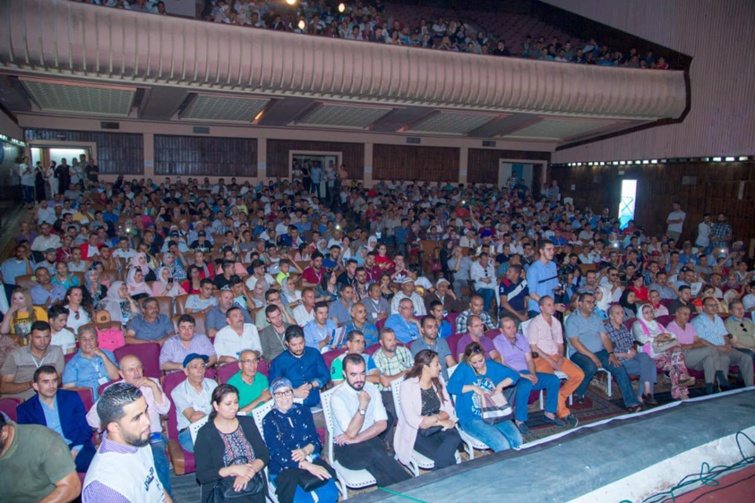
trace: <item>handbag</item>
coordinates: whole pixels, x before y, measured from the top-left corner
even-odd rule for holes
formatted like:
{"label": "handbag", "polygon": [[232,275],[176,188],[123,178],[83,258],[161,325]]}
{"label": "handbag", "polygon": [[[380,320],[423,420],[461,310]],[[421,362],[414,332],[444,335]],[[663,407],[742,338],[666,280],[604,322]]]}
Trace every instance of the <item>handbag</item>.
{"label": "handbag", "polygon": [[672,348],[680,345],[677,339],[673,339],[668,341],[654,341],[652,342],[654,353],[661,354]]}
{"label": "handbag", "polygon": [[491,394],[486,394],[481,397],[481,416],[483,421],[488,424],[494,424],[511,419],[513,415],[513,411],[511,406],[502,392],[499,392]]}
{"label": "handbag", "polygon": [[425,437],[429,437],[434,435],[442,431],[443,427],[441,426],[433,426],[429,428],[419,429],[418,432],[421,436]]}
{"label": "handbag", "polygon": [[[301,473],[298,479],[297,483],[305,492],[309,492],[325,485],[329,479],[321,479],[310,473],[309,471],[301,469]],[[337,474],[333,468],[321,458],[316,458],[312,463],[325,468],[331,476],[333,480],[337,480]]]}
{"label": "handbag", "polygon": [[[259,470],[247,484],[246,488],[238,492],[234,490],[235,477],[230,476],[219,479],[214,486],[212,494],[209,500],[210,503],[220,503],[229,500],[244,498],[261,493],[267,495],[266,479],[263,472]],[[228,466],[236,464],[245,464],[248,462],[244,456],[233,460]]]}

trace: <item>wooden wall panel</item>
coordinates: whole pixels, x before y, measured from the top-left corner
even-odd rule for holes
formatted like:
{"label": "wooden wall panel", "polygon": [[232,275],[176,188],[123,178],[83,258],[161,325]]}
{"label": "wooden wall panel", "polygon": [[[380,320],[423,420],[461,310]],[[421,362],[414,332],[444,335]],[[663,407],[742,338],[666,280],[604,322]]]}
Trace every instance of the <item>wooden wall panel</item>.
{"label": "wooden wall panel", "polygon": [[459,160],[460,152],[458,148],[375,144],[373,150],[373,180],[405,180],[457,182],[459,175]]}
{"label": "wooden wall panel", "polygon": [[25,129],[25,136],[27,141],[42,140],[68,142],[78,142],[97,143],[97,161],[101,174],[143,175],[144,171],[143,142],[143,134],[94,132],[61,130],[35,129]]}
{"label": "wooden wall panel", "polygon": [[290,151],[340,152],[342,156],[342,162],[345,166],[350,179],[362,180],[364,176],[364,145],[360,143],[328,142],[289,140],[267,140],[267,177],[289,177],[289,161]]}
{"label": "wooden wall panel", "polygon": [[[651,234],[660,234],[666,230],[665,221],[674,200],[679,200],[687,215],[682,239],[695,240],[698,224],[706,213],[716,214],[724,211],[732,227],[735,239],[743,239],[748,247],[749,240],[755,238],[755,211],[752,203],[755,199],[755,163],[711,163],[695,162],[636,166],[572,167],[551,167],[551,178],[558,180],[562,195],[573,198],[578,207],[590,206],[597,213],[607,206],[613,215],[617,213],[622,179],[638,179],[635,220]],[[624,171],[624,175],[619,175],[620,170]]]}
{"label": "wooden wall panel", "polygon": [[210,176],[234,176],[257,177],[257,140],[244,138],[225,138],[215,137],[154,135],[154,141],[155,175]]}
{"label": "wooden wall panel", "polygon": [[[541,161],[550,161],[550,152],[544,152],[506,150],[484,149],[469,149],[468,154],[467,182],[472,183],[497,183],[499,170],[500,159],[513,159],[520,160],[524,162]],[[538,186],[540,178],[533,173],[533,185]]]}

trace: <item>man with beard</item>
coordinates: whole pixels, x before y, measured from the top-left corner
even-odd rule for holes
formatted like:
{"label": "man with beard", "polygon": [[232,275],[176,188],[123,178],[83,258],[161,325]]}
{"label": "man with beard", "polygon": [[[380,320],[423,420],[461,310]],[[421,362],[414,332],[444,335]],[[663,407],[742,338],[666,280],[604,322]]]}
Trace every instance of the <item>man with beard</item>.
{"label": "man with beard", "polygon": [[75,462],[66,443],[58,433],[42,425],[19,425],[11,421],[7,423],[4,415],[0,413],[0,494],[4,501],[71,501],[77,497],[82,487],[75,468]]}
{"label": "man with beard", "polygon": [[116,383],[105,390],[96,405],[101,424],[106,433],[86,475],[82,497],[83,503],[109,501],[137,501],[147,503],[172,502],[159,480],[150,447],[150,421],[147,411],[147,403],[140,389],[128,383]]}
{"label": "man with beard", "polygon": [[411,478],[396,460],[387,454],[382,443],[377,437],[386,429],[388,424],[386,412],[379,391],[374,384],[366,380],[366,367],[364,359],[358,354],[349,354],[344,357],[343,364],[346,385],[339,386],[332,396],[332,409],[334,428],[334,458],[346,468],[354,470],[366,469],[376,480],[379,486],[384,487]]}

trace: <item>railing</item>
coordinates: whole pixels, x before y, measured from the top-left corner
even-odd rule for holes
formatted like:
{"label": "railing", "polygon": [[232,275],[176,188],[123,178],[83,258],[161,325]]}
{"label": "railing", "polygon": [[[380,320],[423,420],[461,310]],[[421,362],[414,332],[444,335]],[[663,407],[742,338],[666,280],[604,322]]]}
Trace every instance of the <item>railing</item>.
{"label": "railing", "polygon": [[348,41],[220,25],[212,23],[105,8],[59,0],[0,0],[4,26],[0,35],[0,71],[148,84],[172,85],[196,89],[306,97],[397,105],[428,106],[503,112],[521,112],[649,120],[678,117],[685,108],[686,90],[682,71],[645,71],[460,54],[385,45],[352,43]]}

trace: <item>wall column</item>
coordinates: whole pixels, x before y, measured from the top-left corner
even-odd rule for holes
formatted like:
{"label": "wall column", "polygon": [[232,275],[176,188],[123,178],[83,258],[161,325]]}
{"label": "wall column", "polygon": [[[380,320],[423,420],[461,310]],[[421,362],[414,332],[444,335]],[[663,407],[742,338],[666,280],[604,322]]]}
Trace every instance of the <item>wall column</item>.
{"label": "wall column", "polygon": [[459,162],[458,183],[467,183],[468,169],[468,163],[469,151],[468,147],[461,146],[459,150]]}
{"label": "wall column", "polygon": [[257,138],[257,157],[256,161],[257,165],[257,179],[260,180],[267,178],[266,171],[267,145],[267,138]]}
{"label": "wall column", "polygon": [[372,187],[373,183],[373,143],[364,143],[364,158],[363,183],[365,187]]}
{"label": "wall column", "polygon": [[154,178],[155,174],[154,157],[154,133],[143,133],[143,147],[144,169],[144,178]]}

